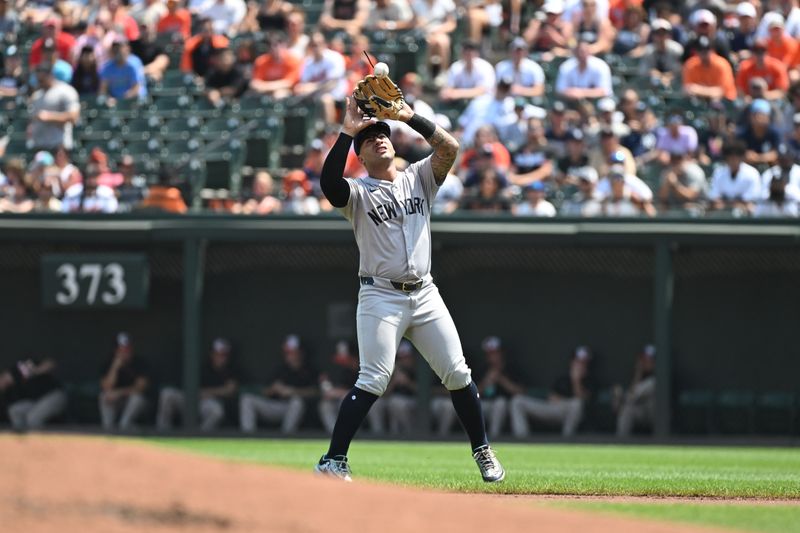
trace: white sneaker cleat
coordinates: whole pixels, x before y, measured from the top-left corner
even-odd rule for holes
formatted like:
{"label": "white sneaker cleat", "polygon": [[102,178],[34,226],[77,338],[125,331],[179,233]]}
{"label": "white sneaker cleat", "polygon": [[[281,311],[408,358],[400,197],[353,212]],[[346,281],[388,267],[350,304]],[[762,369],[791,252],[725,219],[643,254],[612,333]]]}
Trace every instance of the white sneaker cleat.
{"label": "white sneaker cleat", "polygon": [[335,478],[347,482],[352,482],[351,473],[347,458],[346,456],[336,456],[332,458],[327,458],[323,455],[314,469],[315,473]]}
{"label": "white sneaker cleat", "polygon": [[496,456],[494,452],[489,445],[485,445],[478,448],[473,452],[473,456],[481,473],[483,480],[488,483],[501,482],[505,477],[505,471]]}

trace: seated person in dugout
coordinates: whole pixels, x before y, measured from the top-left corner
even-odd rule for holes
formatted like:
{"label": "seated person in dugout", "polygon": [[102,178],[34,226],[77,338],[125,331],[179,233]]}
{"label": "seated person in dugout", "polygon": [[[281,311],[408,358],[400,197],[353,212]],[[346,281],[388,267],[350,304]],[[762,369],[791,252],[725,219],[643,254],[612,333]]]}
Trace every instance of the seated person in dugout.
{"label": "seated person in dugout", "polygon": [[45,359],[37,363],[28,359],[18,361],[7,370],[0,373],[0,404],[7,406],[7,412],[14,430],[19,431],[35,430],[42,429],[46,423],[63,412],[67,404],[67,396],[61,384],[54,374],[56,363],[51,359]]}
{"label": "seated person in dugout", "polygon": [[135,355],[131,339],[128,333],[121,332],[117,335],[115,348],[112,356],[102,372],[99,406],[103,429],[112,430],[116,426],[122,430],[132,429],[137,419],[143,414],[147,404],[145,393],[149,385],[149,379],[142,359]]}

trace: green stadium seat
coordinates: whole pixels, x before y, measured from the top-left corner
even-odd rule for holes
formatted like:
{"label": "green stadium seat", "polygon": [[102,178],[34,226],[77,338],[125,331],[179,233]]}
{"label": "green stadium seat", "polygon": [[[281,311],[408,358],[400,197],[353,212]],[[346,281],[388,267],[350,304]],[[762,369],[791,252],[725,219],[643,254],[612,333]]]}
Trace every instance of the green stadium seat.
{"label": "green stadium seat", "polygon": [[190,114],[168,120],[163,131],[166,136],[171,139],[187,139],[196,135],[201,131],[202,123],[199,117]]}
{"label": "green stadium seat", "polygon": [[269,130],[250,134],[246,140],[246,155],[245,164],[252,167],[259,168],[273,168],[278,165],[277,150],[275,139]]}
{"label": "green stadium seat", "polygon": [[283,114],[283,145],[307,145],[310,141],[314,133],[312,126],[314,118],[310,108],[306,107],[297,107],[287,109]]}
{"label": "green stadium seat", "polygon": [[123,122],[121,118],[117,116],[101,116],[95,118],[83,127],[83,136],[93,136],[93,138],[109,138],[113,135],[119,135],[122,128]]}
{"label": "green stadium seat", "polygon": [[171,95],[159,97],[153,101],[151,111],[166,118],[174,118],[179,117],[185,114],[192,104],[193,100],[191,96],[187,95]]}
{"label": "green stadium seat", "polygon": [[228,136],[243,125],[242,121],[238,117],[232,116],[225,117],[220,117],[207,120],[201,130],[202,135],[206,137],[213,138],[223,136],[223,137]]}
{"label": "green stadium seat", "polygon": [[19,138],[11,138],[6,147],[4,158],[6,160],[17,157],[22,157],[27,159],[31,155],[31,151],[28,147],[27,140]]}
{"label": "green stadium seat", "polygon": [[219,108],[212,104],[204,95],[200,95],[195,98],[191,108],[191,112],[199,117],[208,118],[216,118],[222,115],[227,110],[224,108]]}
{"label": "green stadium seat", "polygon": [[127,121],[122,129],[123,134],[127,137],[131,136],[135,136],[140,139],[144,137],[145,139],[155,135],[159,135],[162,131],[164,124],[162,118],[156,115],[152,115],[148,114],[143,116],[131,119]]}
{"label": "green stadium seat", "polygon": [[141,155],[159,157],[163,149],[162,143],[157,138],[150,138],[152,139],[127,142],[122,152],[135,156],[143,156]]}

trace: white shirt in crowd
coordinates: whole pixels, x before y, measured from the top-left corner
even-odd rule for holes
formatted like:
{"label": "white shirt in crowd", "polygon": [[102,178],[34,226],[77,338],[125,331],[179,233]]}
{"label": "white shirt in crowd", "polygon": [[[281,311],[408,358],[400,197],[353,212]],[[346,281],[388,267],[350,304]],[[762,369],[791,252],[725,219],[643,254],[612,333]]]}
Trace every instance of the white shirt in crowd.
{"label": "white shirt in crowd", "polygon": [[579,88],[583,89],[600,88],[604,89],[604,96],[613,96],[613,91],[611,73],[609,66],[600,58],[590,55],[587,59],[586,69],[581,70],[577,59],[573,57],[567,60],[560,66],[555,86],[556,92],[561,93],[565,92],[568,88]]}
{"label": "white shirt in crowd", "polygon": [[457,61],[450,66],[448,72],[446,86],[458,89],[465,89],[483,86],[491,93],[495,86],[495,71],[493,66],[486,60],[479,58],[475,58],[471,70],[467,70],[464,60]]}
{"label": "white shirt in crowd", "polygon": [[[565,0],[564,4],[564,8],[561,16],[563,20],[569,21],[571,23],[578,14],[582,12],[582,0]],[[596,11],[598,19],[608,18],[609,14],[609,0],[597,0]]]}
{"label": "white shirt in crowd", "polygon": [[241,23],[245,16],[247,11],[247,6],[243,0],[210,0],[201,6],[199,12],[204,16],[210,18],[213,22],[214,33],[224,35],[229,34],[233,30]]}
{"label": "white shirt in crowd", "polygon": [[501,100],[497,100],[494,94],[484,94],[472,100],[458,120],[459,125],[463,128],[462,141],[467,146],[472,144],[476,130],[480,127],[486,125],[493,125],[499,132],[507,129],[509,125],[519,121],[519,119],[515,111],[514,97],[507,96]]}
{"label": "white shirt in crowd", "polygon": [[[627,189],[639,199],[647,202],[652,201],[653,197],[652,191],[646,183],[637,176],[629,174],[625,174],[625,185]],[[595,197],[602,200],[612,197],[612,190],[611,181],[609,177],[605,177],[598,182],[595,191]]]}
{"label": "white shirt in crowd", "polygon": [[322,56],[319,61],[312,55],[306,57],[301,68],[301,74],[300,83],[306,83],[315,82],[317,83],[330,81],[332,85],[319,92],[329,94],[338,100],[343,100],[347,92],[347,81],[345,59],[339,52],[329,49],[322,51]]}
{"label": "white shirt in crowd", "polygon": [[[800,165],[793,164],[788,173],[788,181],[785,190],[785,196],[787,201],[796,202],[800,202]],[[767,200],[770,195],[770,189],[772,181],[775,177],[779,177],[782,173],[782,169],[776,165],[766,170],[762,175],[762,197]]]}
{"label": "white shirt in crowd", "polygon": [[710,188],[708,195],[708,200],[738,200],[752,202],[761,199],[763,195],[761,181],[761,177],[755,168],[743,162],[739,166],[738,170],[735,176],[731,176],[731,170],[727,164],[722,164],[716,167],[713,173]]}
{"label": "white shirt in crowd", "polygon": [[557,213],[553,204],[545,200],[540,200],[535,206],[528,202],[524,202],[516,206],[515,213],[516,216],[543,217],[555,217]]}
{"label": "white shirt in crowd", "polygon": [[520,63],[518,70],[511,59],[504,60],[498,63],[495,68],[496,75],[496,79],[512,78],[515,84],[528,88],[543,84],[545,83],[545,75],[542,68],[536,62],[529,58],[523,58]]}
{"label": "white shirt in crowd", "polygon": [[62,211],[66,213],[88,212],[101,213],[113,213],[117,211],[118,203],[114,190],[109,187],[102,185],[97,186],[95,194],[84,198],[81,206],[81,197],[83,193],[83,183],[78,183],[69,187],[66,192],[62,202]]}
{"label": "white shirt in crowd", "polygon": [[[784,29],[787,34],[796,39],[800,36],[800,7],[794,6],[785,19]],[[772,12],[766,12],[762,18],[757,28],[755,37],[758,39],[766,39],[769,34],[769,24],[776,15],[784,16],[782,13]]]}
{"label": "white shirt in crowd", "polygon": [[451,0],[435,0],[431,2],[424,0],[413,0],[411,6],[419,24],[422,29],[428,29],[439,25],[445,22],[450,15],[455,18],[457,13],[455,3]]}

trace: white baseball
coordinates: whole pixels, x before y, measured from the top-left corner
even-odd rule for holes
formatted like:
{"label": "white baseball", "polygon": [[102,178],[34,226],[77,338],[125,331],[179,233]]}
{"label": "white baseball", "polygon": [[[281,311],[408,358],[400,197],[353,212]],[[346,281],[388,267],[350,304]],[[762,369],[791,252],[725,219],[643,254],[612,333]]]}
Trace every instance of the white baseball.
{"label": "white baseball", "polygon": [[378,77],[386,77],[389,73],[389,69],[387,64],[383,62],[378,62],[374,67],[374,75]]}

